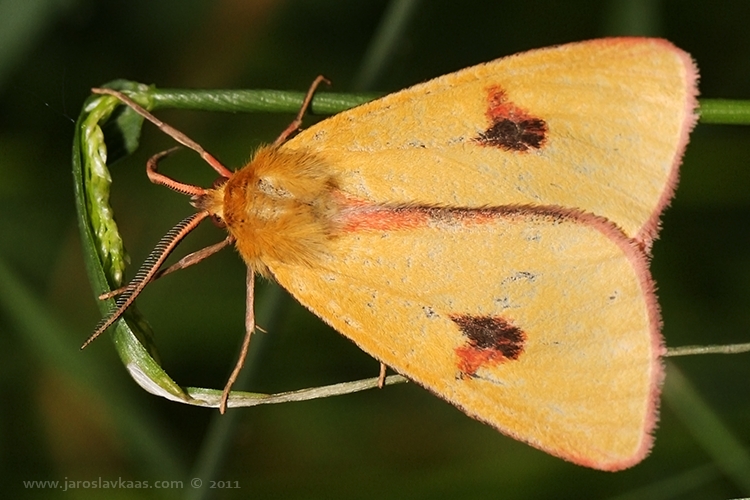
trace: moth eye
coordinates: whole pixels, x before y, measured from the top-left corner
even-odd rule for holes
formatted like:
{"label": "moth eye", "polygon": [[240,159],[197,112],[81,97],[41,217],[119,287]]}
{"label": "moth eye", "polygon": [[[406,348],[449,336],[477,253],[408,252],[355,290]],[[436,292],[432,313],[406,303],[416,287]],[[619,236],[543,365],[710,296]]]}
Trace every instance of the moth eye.
{"label": "moth eye", "polygon": [[222,229],[226,228],[226,224],[224,220],[218,215],[216,214],[211,214],[211,219],[214,225],[219,228]]}

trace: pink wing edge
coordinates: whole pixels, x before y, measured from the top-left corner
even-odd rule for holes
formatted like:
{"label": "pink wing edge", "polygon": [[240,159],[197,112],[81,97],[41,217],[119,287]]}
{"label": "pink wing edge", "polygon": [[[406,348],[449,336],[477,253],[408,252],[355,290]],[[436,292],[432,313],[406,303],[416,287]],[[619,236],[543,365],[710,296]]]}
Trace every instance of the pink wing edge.
{"label": "pink wing edge", "polygon": [[678,143],[672,161],[670,173],[661,195],[650,217],[635,236],[635,240],[641,244],[647,253],[649,253],[653,242],[657,236],[660,228],[660,217],[662,213],[672,200],[679,180],[679,167],[689,139],[689,135],[697,123],[699,116],[696,111],[698,107],[697,97],[699,93],[698,88],[699,72],[696,64],[690,55],[667,40],[659,39],[649,39],[676,53],[675,54],[681,60],[685,69],[685,78],[686,98],[684,104],[685,118],[682,124]]}
{"label": "pink wing edge", "polygon": [[650,333],[652,348],[650,392],[644,428],[640,445],[631,457],[603,464],[591,462],[583,457],[562,457],[584,466],[607,471],[617,471],[631,467],[642,461],[649,453],[653,445],[654,440],[653,433],[658,422],[658,413],[661,389],[664,379],[664,368],[662,357],[666,352],[666,348],[661,332],[662,323],[660,310],[656,295],[655,285],[649,270],[649,257],[643,247],[641,242],[627,237],[620,228],[607,219],[590,213],[578,212],[573,214],[581,223],[594,227],[617,244],[629,259],[636,273],[644,296],[649,317]]}
{"label": "pink wing edge", "polygon": [[662,323],[660,310],[656,295],[656,288],[649,269],[649,263],[651,246],[659,231],[659,221],[661,214],[673,198],[679,179],[679,167],[688,142],[690,133],[697,123],[698,91],[697,85],[699,77],[697,66],[689,54],[665,39],[644,37],[612,37],[577,43],[589,43],[607,45],[630,44],[654,44],[673,52],[682,62],[685,69],[685,80],[686,98],[684,104],[685,118],[681,125],[679,140],[673,156],[670,172],[661,195],[651,215],[634,237],[630,238],[617,226],[607,219],[594,214],[556,207],[560,214],[577,220],[581,223],[594,227],[617,244],[629,259],[638,277],[645,300],[649,318],[652,349],[650,393],[641,442],[637,450],[629,457],[604,463],[596,462],[580,456],[559,456],[564,459],[580,465],[606,471],[617,471],[629,468],[641,462],[651,451],[654,440],[653,433],[657,425],[661,389],[665,375],[662,358],[666,353],[666,347],[661,333]]}
{"label": "pink wing edge", "polygon": [[650,318],[654,358],[652,365],[651,395],[643,439],[640,447],[631,459],[612,464],[604,470],[616,471],[633,466],[645,458],[653,446],[653,434],[658,422],[658,412],[661,389],[665,376],[662,356],[667,352],[661,332],[662,324],[660,310],[655,292],[655,285],[648,267],[648,259],[653,241],[657,237],[660,226],[660,216],[673,198],[679,179],[679,169],[691,132],[697,123],[699,117],[697,113],[699,92],[697,87],[699,76],[697,65],[689,54],[666,40],[636,38],[631,41],[649,40],[671,50],[682,62],[685,69],[685,78],[686,98],[684,104],[685,118],[681,126],[679,140],[672,161],[669,177],[660,198],[649,219],[642,227],[633,240],[625,239],[620,231],[597,219],[591,222],[618,243],[631,260],[641,283],[641,287],[645,295]]}
{"label": "pink wing edge", "polygon": [[647,37],[629,37],[608,37],[558,45],[559,49],[572,45],[599,45],[603,47],[618,45],[653,45],[671,52],[680,59],[685,70],[685,80],[686,98],[684,104],[685,118],[681,125],[679,140],[673,157],[669,175],[658,201],[648,219],[633,238],[649,256],[651,247],[658,234],[660,227],[660,217],[662,213],[672,200],[679,180],[679,167],[688,142],[690,133],[697,123],[699,116],[696,112],[698,105],[697,97],[699,93],[698,88],[699,72],[696,64],[690,55],[666,39]]}

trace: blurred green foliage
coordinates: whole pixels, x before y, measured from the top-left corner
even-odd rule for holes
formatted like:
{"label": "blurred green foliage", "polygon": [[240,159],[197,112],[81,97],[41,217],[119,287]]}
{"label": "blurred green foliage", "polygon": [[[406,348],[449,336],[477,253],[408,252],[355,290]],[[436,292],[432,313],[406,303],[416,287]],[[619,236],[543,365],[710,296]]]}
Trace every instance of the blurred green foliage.
{"label": "blurred green foliage", "polygon": [[[0,391],[0,487],[8,498],[177,498],[204,492],[219,498],[383,498],[581,498],[729,498],[749,495],[747,461],[750,438],[750,355],[683,357],[670,362],[655,449],[649,458],[631,470],[610,475],[574,466],[498,434],[418,387],[407,385],[325,400],[239,410],[217,420],[218,412],[174,403],[150,395],[133,383],[108,341],[101,339],[81,353],[78,348],[100,316],[87,278],[76,225],[70,153],[75,119],[90,88],[120,77],[165,87],[305,89],[319,72],[332,79],[336,91],[351,91],[362,78],[369,51],[386,13],[397,11],[389,1],[217,0],[0,0]],[[392,21],[399,26],[369,88],[387,92],[482,61],[532,48],[607,35],[638,34],[664,36],[691,53],[700,66],[703,97],[750,99],[750,3],[740,0],[528,1],[416,1],[410,14]],[[688,147],[677,196],[665,216],[653,258],[668,346],[750,341],[750,128],[699,124]],[[180,384],[222,388],[243,333],[245,267],[231,250],[148,287],[138,305],[153,327],[164,367]],[[290,300],[280,324],[259,338],[250,370],[252,390],[274,392],[374,376],[378,364]],[[173,143],[147,124],[138,152],[112,167],[114,209],[132,262],[137,265],[167,229],[192,210],[183,197],[146,181],[145,159]],[[241,165],[259,142],[273,140],[291,116],[163,111],[159,117],[192,136],[229,166]],[[184,480],[183,489],[24,489],[23,480],[67,480]],[[210,185],[214,175],[193,155],[184,153],[164,167],[186,182]],[[188,481],[213,469],[232,489],[193,490]],[[183,253],[220,240],[222,231],[206,225],[184,244]]]}

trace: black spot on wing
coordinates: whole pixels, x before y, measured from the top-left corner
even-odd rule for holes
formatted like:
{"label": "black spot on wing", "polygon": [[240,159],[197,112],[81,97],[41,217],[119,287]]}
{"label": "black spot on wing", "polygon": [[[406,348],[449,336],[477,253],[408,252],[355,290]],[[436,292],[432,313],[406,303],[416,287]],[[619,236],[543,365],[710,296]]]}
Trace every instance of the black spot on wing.
{"label": "black spot on wing", "polygon": [[484,146],[495,147],[508,151],[525,152],[542,148],[548,135],[548,125],[541,117],[535,116],[528,111],[510,101],[504,89],[499,86],[492,86],[487,89],[487,106],[486,115],[489,121],[489,127],[475,138],[476,142]]}
{"label": "black spot on wing", "polygon": [[466,343],[455,350],[459,358],[458,367],[462,374],[474,375],[479,368],[484,365],[501,363],[518,359],[523,352],[526,336],[524,331],[501,317],[493,316],[453,315],[449,317],[451,318],[466,338]]}
{"label": "black spot on wing", "polygon": [[536,118],[515,121],[508,119],[503,119],[494,123],[485,131],[479,134],[476,141],[487,146],[498,147],[505,150],[523,152],[533,149],[540,149],[545,139],[547,131],[546,123],[543,120]]}

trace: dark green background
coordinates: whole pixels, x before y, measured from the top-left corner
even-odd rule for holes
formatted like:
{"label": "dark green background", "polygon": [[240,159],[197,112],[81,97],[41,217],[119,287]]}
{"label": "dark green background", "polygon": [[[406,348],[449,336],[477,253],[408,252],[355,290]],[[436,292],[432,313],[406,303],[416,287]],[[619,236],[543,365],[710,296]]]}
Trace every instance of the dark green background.
{"label": "dark green background", "polygon": [[[74,119],[90,88],[115,78],[126,78],[165,87],[305,89],[319,72],[333,79],[333,90],[349,91],[388,4],[384,1],[204,0],[0,0],[0,402],[0,492],[6,498],[157,498],[186,496],[207,430],[218,412],[176,404],[147,394],[131,381],[106,336],[81,353],[76,350],[100,317],[84,269],[75,218],[70,161]],[[602,498],[632,495],[636,498],[726,498],[750,495],[750,355],[681,357],[670,364],[655,448],[649,458],[631,470],[614,474],[579,468],[500,435],[416,386],[406,385],[327,400],[236,410],[237,423],[219,476],[240,489],[212,490],[217,498]],[[750,2],[742,1],[421,1],[373,88],[387,92],[476,63],[531,48],[613,34],[662,35],[693,54],[700,68],[703,97],[750,98]],[[658,284],[668,346],[750,342],[750,174],[750,128],[737,126],[698,125],[687,151],[677,197],[665,215],[651,266]],[[222,387],[243,333],[244,267],[231,250],[150,287],[138,302],[155,331],[166,370],[181,384]],[[282,326],[263,336],[262,351],[254,363],[253,390],[278,392],[376,375],[378,364],[290,300]],[[147,157],[172,143],[148,125],[138,154],[114,166],[113,205],[133,263],[138,264],[165,231],[192,210],[183,197],[147,182],[144,166]],[[197,140],[230,166],[240,166],[259,142],[272,140],[291,117],[168,111],[159,115]],[[98,480],[185,480],[183,490],[24,490],[22,480]],[[185,153],[165,167],[179,179],[209,185],[215,175],[192,155]],[[221,239],[221,232],[208,224],[186,242],[184,252]],[[680,373],[696,393],[685,392]]]}

